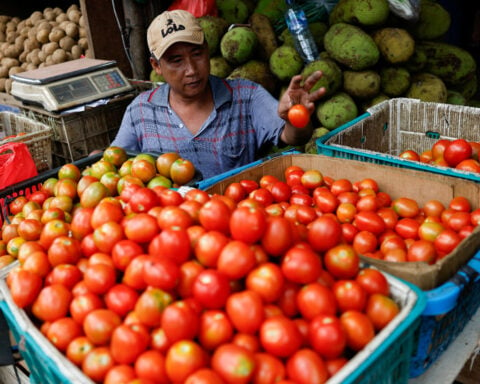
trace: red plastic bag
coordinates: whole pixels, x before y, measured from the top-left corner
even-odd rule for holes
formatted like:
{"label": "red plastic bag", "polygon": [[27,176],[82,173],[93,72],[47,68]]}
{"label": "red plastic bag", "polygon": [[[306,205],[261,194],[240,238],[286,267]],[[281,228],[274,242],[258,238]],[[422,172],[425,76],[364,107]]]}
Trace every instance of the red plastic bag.
{"label": "red plastic bag", "polygon": [[207,15],[216,16],[218,15],[218,11],[215,0],[198,0],[194,1],[190,0],[174,0],[168,9],[170,11],[178,9],[185,10],[191,13],[196,17],[201,17]]}
{"label": "red plastic bag", "polygon": [[38,175],[35,163],[30,153],[26,144],[21,142],[13,142],[11,143],[7,143],[0,146],[0,189],[1,189],[27,179]]}

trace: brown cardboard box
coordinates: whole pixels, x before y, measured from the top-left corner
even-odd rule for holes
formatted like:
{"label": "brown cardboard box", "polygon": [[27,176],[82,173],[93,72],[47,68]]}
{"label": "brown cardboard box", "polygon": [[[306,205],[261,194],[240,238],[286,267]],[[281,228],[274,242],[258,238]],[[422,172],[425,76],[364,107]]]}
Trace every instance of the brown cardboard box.
{"label": "brown cardboard box", "polygon": [[[244,179],[259,180],[262,175],[273,175],[284,180],[283,173],[286,168],[291,165],[298,165],[305,170],[312,169],[319,169],[325,176],[329,176],[335,179],[346,178],[353,182],[368,178],[372,178],[376,180],[381,190],[390,194],[393,199],[403,196],[413,198],[421,205],[432,199],[436,199],[447,205],[454,196],[463,196],[468,198],[474,208],[480,207],[480,184],[458,178],[418,171],[337,158],[333,158],[320,155],[295,154],[275,157],[224,179],[207,188],[208,193],[222,193],[230,183]],[[467,262],[480,247],[480,228],[477,228],[472,235],[463,241],[459,245],[453,252],[436,264],[430,265],[422,262],[396,263],[362,257],[363,260],[383,270],[412,283],[424,290],[430,290],[442,284],[455,274],[458,269]]]}

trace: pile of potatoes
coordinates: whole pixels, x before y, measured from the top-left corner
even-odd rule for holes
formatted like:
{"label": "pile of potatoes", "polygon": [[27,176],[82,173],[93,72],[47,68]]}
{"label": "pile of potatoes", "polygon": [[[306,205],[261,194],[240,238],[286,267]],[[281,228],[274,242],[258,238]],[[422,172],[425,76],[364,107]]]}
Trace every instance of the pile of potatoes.
{"label": "pile of potatoes", "polygon": [[35,11],[26,19],[22,20],[16,17],[0,15],[0,92],[10,92],[12,79],[10,75],[79,58],[83,55],[89,57],[87,34],[84,19],[78,6],[74,3],[65,11],[58,7],[53,8],[48,7],[41,11]]}

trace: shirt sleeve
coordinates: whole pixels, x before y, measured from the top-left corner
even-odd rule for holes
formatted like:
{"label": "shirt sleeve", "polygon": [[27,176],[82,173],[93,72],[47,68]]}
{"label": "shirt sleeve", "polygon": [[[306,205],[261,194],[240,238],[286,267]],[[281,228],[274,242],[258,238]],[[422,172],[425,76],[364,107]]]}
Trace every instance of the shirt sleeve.
{"label": "shirt sleeve", "polygon": [[139,146],[139,140],[137,137],[136,131],[132,121],[131,105],[127,107],[125,112],[118,132],[115,138],[111,144],[111,146],[118,146],[130,151],[140,152],[142,150]]}
{"label": "shirt sleeve", "polygon": [[253,125],[257,134],[258,142],[260,146],[266,143],[270,143],[274,145],[278,145],[285,123],[285,122],[278,114],[278,100],[273,97],[266,89],[261,86],[259,86],[253,94],[253,102],[251,103],[252,113],[251,113]]}

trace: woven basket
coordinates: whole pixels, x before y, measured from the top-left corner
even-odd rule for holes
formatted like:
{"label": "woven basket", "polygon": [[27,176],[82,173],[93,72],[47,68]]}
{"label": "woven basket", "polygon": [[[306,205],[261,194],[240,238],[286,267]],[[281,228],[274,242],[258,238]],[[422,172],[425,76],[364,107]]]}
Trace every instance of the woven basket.
{"label": "woven basket", "polygon": [[[12,142],[24,142],[27,146],[39,173],[52,168],[52,137],[53,131],[51,127],[22,115],[10,112],[0,112],[0,144],[4,144]],[[15,135],[15,137],[9,138],[7,137]]]}

